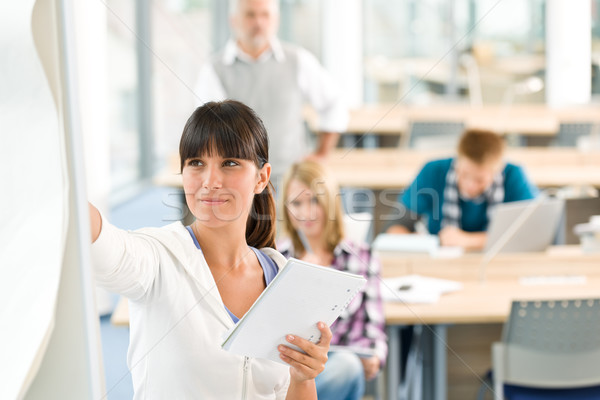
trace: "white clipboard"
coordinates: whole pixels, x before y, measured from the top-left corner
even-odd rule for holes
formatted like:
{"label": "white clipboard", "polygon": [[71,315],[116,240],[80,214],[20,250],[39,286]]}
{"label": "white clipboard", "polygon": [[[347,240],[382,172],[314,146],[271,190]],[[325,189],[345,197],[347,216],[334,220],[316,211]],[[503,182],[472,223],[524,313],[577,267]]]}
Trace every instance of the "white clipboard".
{"label": "white clipboard", "polygon": [[291,258],[241,319],[227,334],[222,346],[226,350],[236,354],[258,358],[264,358],[283,363],[276,348],[280,343],[295,348],[284,338],[289,334],[301,337],[315,343],[320,340],[320,332],[317,327],[319,320],[331,326],[367,281],[361,276]]}

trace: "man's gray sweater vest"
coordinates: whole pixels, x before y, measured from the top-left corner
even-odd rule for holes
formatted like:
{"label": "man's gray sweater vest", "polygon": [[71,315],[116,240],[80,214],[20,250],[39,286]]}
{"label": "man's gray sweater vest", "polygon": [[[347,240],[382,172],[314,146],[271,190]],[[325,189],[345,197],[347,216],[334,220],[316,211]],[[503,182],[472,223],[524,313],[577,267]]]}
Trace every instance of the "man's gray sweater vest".
{"label": "man's gray sweater vest", "polygon": [[228,98],[240,101],[252,108],[263,121],[269,134],[270,146],[269,156],[272,167],[272,175],[276,178],[282,176],[290,165],[307,154],[307,141],[302,113],[303,96],[298,85],[298,72],[297,47],[287,44],[281,44],[286,58],[283,62],[278,62],[273,56],[264,62],[248,63],[236,59],[232,65],[226,65],[222,63],[223,53],[215,55],[212,63]]}

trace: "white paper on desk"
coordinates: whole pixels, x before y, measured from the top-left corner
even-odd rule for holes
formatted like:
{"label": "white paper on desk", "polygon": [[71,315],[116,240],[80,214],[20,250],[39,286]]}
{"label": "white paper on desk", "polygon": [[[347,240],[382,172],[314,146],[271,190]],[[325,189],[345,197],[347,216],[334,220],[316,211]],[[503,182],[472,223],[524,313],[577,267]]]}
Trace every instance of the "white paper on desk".
{"label": "white paper on desk", "polygon": [[280,343],[293,347],[284,337],[288,334],[292,334],[315,343],[320,339],[320,332],[316,326],[317,322],[322,321],[330,325],[334,322],[366,282],[364,277],[313,264],[291,258],[245,314],[228,334],[222,345],[224,349],[236,354],[259,358],[265,358],[282,363],[277,347]]}
{"label": "white paper on desk", "polygon": [[455,281],[416,275],[408,275],[404,276],[383,279],[381,282],[381,290],[383,301],[394,302],[417,303],[434,303],[438,301],[439,297],[443,294],[455,291],[462,289],[462,283]]}

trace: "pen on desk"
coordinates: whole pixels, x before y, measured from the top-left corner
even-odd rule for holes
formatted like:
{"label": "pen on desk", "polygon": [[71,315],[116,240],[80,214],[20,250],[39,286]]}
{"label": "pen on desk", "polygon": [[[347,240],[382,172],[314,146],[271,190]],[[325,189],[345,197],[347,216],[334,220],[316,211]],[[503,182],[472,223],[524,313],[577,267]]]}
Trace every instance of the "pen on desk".
{"label": "pen on desk", "polygon": [[299,229],[298,228],[297,233],[301,242],[304,247],[304,248],[307,253],[311,253],[313,252],[311,247],[304,233]]}

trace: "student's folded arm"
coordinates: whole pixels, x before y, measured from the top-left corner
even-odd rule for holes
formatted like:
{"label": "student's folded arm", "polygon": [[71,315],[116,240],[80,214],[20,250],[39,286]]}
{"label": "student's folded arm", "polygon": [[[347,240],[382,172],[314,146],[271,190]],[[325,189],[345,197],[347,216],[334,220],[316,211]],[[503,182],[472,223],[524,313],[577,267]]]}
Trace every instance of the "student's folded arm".
{"label": "student's folded arm", "polygon": [[456,246],[464,248],[466,250],[480,250],[484,248],[487,240],[487,232],[466,232],[457,227],[449,226],[444,228],[439,232],[440,244],[443,246]]}
{"label": "student's folded arm", "polygon": [[465,248],[468,250],[481,250],[485,247],[488,235],[487,236],[487,232],[473,232],[469,234],[468,246]]}

